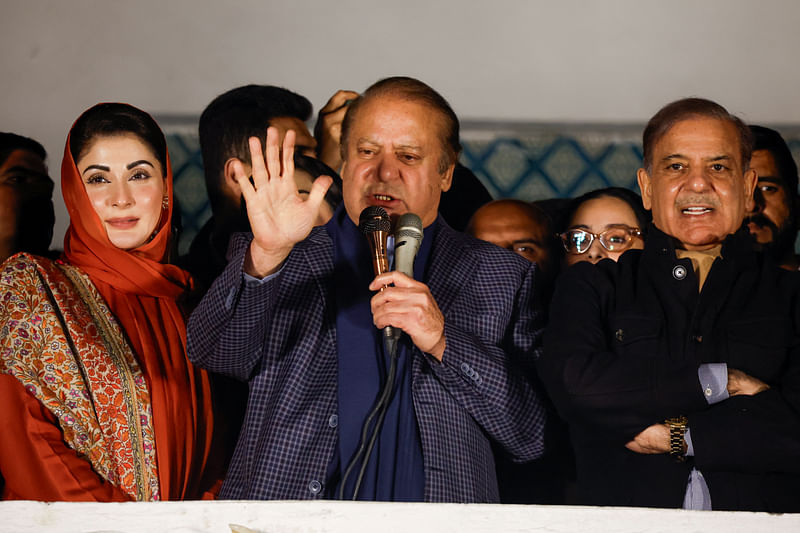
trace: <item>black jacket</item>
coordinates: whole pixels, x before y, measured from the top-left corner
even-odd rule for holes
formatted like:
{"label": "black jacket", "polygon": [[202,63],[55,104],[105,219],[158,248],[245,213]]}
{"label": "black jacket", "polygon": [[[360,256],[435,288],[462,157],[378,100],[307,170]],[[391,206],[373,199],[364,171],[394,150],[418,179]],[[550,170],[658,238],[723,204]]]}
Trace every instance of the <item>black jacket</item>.
{"label": "black jacket", "polygon": [[[708,483],[713,509],[776,511],[800,511],[800,274],[779,269],[773,262],[752,250],[752,241],[745,228],[726,239],[719,259],[714,263],[700,294],[690,259],[677,260],[672,238],[652,227],[644,249],[625,252],[616,263],[607,259],[595,265],[581,262],[563,273],[554,296],[539,371],[558,409],[569,424],[576,454],[579,494],[585,504],[681,507],[691,466],[699,468]],[[623,446],[646,427],[677,415],[688,415],[695,455],[682,464],[667,455],[641,455],[629,451]],[[755,396],[737,396],[709,406],[704,398],[697,372],[700,363],[723,362],[767,383],[772,388]]]}

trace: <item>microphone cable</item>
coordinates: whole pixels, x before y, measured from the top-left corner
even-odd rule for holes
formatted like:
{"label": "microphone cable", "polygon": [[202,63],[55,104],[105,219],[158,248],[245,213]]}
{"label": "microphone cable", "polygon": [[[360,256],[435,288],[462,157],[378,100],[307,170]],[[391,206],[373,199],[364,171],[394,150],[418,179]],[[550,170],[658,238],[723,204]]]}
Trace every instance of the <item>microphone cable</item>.
{"label": "microphone cable", "polygon": [[[365,420],[363,425],[358,449],[349,462],[342,476],[340,483],[338,499],[344,500],[344,493],[346,482],[358,464],[360,459],[364,455],[351,499],[355,502],[359,492],[372,450],[382,427],[385,416],[392,398],[397,368],[397,339],[384,336],[384,346],[389,354],[390,364],[386,380],[375,404]],[[378,417],[368,441],[369,430],[373,420],[376,416]]]}
{"label": "microphone cable", "polygon": [[374,429],[370,440],[368,444],[356,484],[354,489],[353,500],[357,497],[371,454],[383,424],[385,416],[394,394],[394,383],[396,378],[397,362],[397,340],[393,338],[386,340],[386,345],[388,349],[390,360],[390,367],[382,396],[384,397],[384,402],[382,406]]}

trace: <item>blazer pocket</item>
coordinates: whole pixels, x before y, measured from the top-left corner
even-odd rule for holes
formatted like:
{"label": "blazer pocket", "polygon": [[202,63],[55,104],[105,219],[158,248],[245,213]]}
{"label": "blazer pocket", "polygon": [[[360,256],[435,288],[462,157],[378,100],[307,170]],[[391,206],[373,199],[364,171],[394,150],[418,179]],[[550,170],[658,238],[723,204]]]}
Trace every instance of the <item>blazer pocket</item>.
{"label": "blazer pocket", "polygon": [[727,357],[722,358],[732,367],[768,382],[778,380],[790,349],[798,344],[793,330],[791,321],[785,317],[761,317],[734,321],[729,324],[727,329],[728,349]]}
{"label": "blazer pocket", "polygon": [[662,321],[654,318],[637,316],[618,316],[611,319],[609,331],[610,335],[609,344],[614,352],[633,356],[654,357],[658,355],[662,328]]}

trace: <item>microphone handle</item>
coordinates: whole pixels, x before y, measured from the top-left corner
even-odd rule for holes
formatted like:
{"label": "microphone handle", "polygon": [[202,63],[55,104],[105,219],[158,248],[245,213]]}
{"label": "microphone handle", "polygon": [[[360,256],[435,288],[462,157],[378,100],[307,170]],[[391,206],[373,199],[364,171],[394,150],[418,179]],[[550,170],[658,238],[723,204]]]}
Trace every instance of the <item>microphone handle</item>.
{"label": "microphone handle", "polygon": [[[414,261],[420,245],[419,241],[415,239],[406,237],[396,238],[395,243],[395,270],[401,272],[409,277],[413,279],[414,275],[413,269]],[[402,333],[402,329],[395,328],[393,334],[393,340],[397,343]]]}
{"label": "microphone handle", "polygon": [[[373,270],[376,276],[389,271],[388,262],[388,254],[386,248],[388,233],[381,231],[375,231],[368,234],[368,238],[372,257]],[[399,332],[390,326],[386,326],[383,330],[384,342],[391,340],[396,340],[399,336]],[[386,285],[379,290],[385,290]]]}

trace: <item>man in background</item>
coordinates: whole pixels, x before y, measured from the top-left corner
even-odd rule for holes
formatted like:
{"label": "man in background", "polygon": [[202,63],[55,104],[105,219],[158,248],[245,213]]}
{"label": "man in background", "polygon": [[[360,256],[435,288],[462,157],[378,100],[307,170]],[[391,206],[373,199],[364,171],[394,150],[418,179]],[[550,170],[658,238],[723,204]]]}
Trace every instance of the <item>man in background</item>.
{"label": "man in background", "polygon": [[249,224],[243,207],[241,190],[234,177],[233,164],[240,161],[248,170],[251,164],[247,138],[253,136],[262,137],[269,126],[276,128],[282,139],[289,130],[295,131],[297,154],[316,156],[316,143],[305,123],[311,117],[312,105],[305,97],[283,88],[265,85],[248,85],[229,90],[215,98],[202,113],[199,122],[199,137],[204,169],[205,181],[212,212],[212,216],[201,229],[191,244],[189,253],[180,260],[181,266],[190,272],[195,279],[197,295],[201,297],[227,264],[226,255],[231,234],[238,231],[249,231]]}
{"label": "man in background", "polygon": [[11,133],[0,132],[0,263],[17,252],[25,252],[37,255],[47,256],[53,233],[55,218],[52,197],[54,184],[48,173],[46,165],[46,153],[42,145],[35,140]]}
{"label": "man in background", "polygon": [[546,213],[532,204],[517,199],[501,199],[485,204],[474,213],[466,228],[466,232],[479,239],[492,243],[515,253],[531,262],[536,263],[543,276],[536,279],[543,282],[554,277],[554,260],[557,255],[558,242],[550,219]]}
{"label": "man in background", "polygon": [[[560,243],[557,238],[550,216],[534,204],[515,199],[500,199],[485,204],[476,211],[467,225],[466,233],[510,251],[537,265],[536,283],[543,310],[546,314],[554,279],[557,274]],[[496,456],[499,488],[502,503],[564,504],[567,500],[568,484],[574,477],[574,462],[565,425],[556,415],[551,404],[546,402],[548,410],[548,423],[545,435],[546,453],[534,462],[522,465],[513,463],[500,453]],[[540,384],[532,368],[527,377],[533,383]]]}
{"label": "man in background", "polygon": [[800,260],[795,252],[795,243],[800,223],[798,219],[798,209],[800,202],[797,191],[798,183],[798,173],[796,164],[786,143],[777,131],[762,126],[750,125],[754,140],[754,149],[749,165],[758,175],[754,197],[755,201],[753,209],[749,212],[746,221],[751,232],[759,243],[775,260],[782,267],[789,270],[799,270]]}

